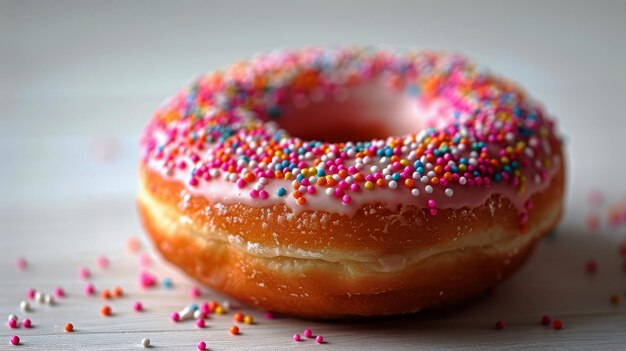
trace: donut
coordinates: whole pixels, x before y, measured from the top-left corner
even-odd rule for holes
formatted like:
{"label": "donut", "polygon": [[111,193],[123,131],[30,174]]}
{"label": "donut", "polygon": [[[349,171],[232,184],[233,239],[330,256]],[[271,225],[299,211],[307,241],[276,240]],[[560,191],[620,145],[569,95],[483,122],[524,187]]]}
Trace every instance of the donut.
{"label": "donut", "polygon": [[199,77],[157,109],[141,136],[139,211],[145,230],[162,256],[199,282],[261,309],[312,319],[355,318],[409,313],[457,304],[488,290],[520,268],[538,242],[558,224],[563,208],[565,172],[562,144],[552,118],[516,84],[476,66],[461,55],[426,51],[397,52],[373,48],[335,47],[276,51],[260,55]]}

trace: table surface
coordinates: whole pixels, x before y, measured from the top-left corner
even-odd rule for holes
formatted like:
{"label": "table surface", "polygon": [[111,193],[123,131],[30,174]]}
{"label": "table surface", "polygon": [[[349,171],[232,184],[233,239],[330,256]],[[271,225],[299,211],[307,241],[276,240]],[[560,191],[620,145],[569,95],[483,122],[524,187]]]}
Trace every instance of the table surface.
{"label": "table surface", "polygon": [[[625,165],[623,161],[626,99],[626,38],[626,2],[475,2],[465,5],[444,1],[434,3],[410,2],[332,2],[294,6],[280,0],[264,4],[233,2],[224,3],[148,1],[94,3],[79,1],[45,2],[0,0],[0,205],[0,315],[16,314],[33,320],[34,329],[0,327],[0,349],[12,349],[7,340],[13,334],[21,336],[23,349],[67,349],[115,350],[138,349],[141,338],[150,338],[155,349],[192,349],[203,339],[211,350],[287,349],[340,350],[409,349],[623,349],[626,342],[626,303],[611,304],[611,295],[624,296],[626,276],[619,250],[626,226],[609,224],[609,215],[626,207]],[[566,141],[568,174],[567,212],[555,235],[547,238],[522,270],[488,294],[450,310],[377,320],[323,323],[280,317],[265,320],[263,312],[230,301],[231,309],[225,316],[212,316],[204,329],[196,328],[192,322],[170,323],[168,315],[192,302],[229,299],[207,288],[200,299],[189,298],[188,291],[197,284],[155,256],[139,225],[135,208],[137,136],[158,102],[182,86],[188,78],[259,51],[275,48],[344,43],[387,44],[402,48],[416,46],[461,52],[521,83],[557,117]],[[126,240],[133,236],[143,241],[142,253],[154,259],[148,270],[160,279],[171,277],[174,288],[139,289],[140,257],[126,251]],[[86,297],[76,271],[83,266],[91,268],[96,289],[123,286],[126,296],[105,302],[98,297]],[[33,302],[33,312],[23,313],[18,306],[29,287],[51,293],[56,286],[63,286],[68,294],[51,307]],[[255,325],[241,325],[242,335],[228,335],[234,311],[254,315]],[[308,327],[324,336],[326,343],[318,346],[312,339],[295,344],[290,337]],[[556,331],[539,323],[544,314],[564,321],[564,330]],[[95,259],[105,254],[112,262],[106,270],[97,269]],[[113,309],[113,317],[101,317],[98,309],[107,302]],[[15,260],[24,256],[30,265],[24,272],[16,269]],[[589,275],[585,268],[589,260],[597,261],[598,272]],[[145,306],[144,313],[132,312],[131,305],[139,299]],[[62,331],[66,322],[75,324],[75,333]],[[505,320],[505,330],[493,330],[497,320]],[[600,220],[597,229],[590,228],[589,221]]]}

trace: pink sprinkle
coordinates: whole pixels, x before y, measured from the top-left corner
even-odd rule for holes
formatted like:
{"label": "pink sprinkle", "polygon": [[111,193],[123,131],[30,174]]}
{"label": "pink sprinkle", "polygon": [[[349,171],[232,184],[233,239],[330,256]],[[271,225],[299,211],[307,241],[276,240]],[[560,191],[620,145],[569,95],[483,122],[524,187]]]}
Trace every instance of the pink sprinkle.
{"label": "pink sprinkle", "polygon": [[180,320],[180,316],[178,312],[174,312],[170,315],[170,319],[174,322],[179,322]]}
{"label": "pink sprinkle", "polygon": [[435,200],[431,199],[429,199],[427,203],[428,205],[428,207],[432,208],[436,207],[436,203]]}
{"label": "pink sprinkle", "polygon": [[10,319],[8,322],[8,324],[9,328],[14,329],[16,329],[18,327],[18,323],[16,319]]}
{"label": "pink sprinkle", "polygon": [[259,194],[258,190],[254,189],[252,189],[249,194],[251,198],[256,198],[260,195]]}
{"label": "pink sprinkle", "polygon": [[197,346],[198,350],[206,350],[206,343],[203,341],[201,341]]}
{"label": "pink sprinkle", "polygon": [[31,326],[31,320],[27,318],[22,321],[22,326],[25,328],[30,328]]}
{"label": "pink sprinkle", "polygon": [[10,342],[13,345],[19,345],[20,341],[20,338],[17,336],[15,335],[11,337]]}
{"label": "pink sprinkle", "polygon": [[107,257],[103,255],[100,255],[96,260],[96,266],[101,269],[103,270],[107,268],[109,264],[109,261]]}
{"label": "pink sprinkle", "polygon": [[141,273],[140,274],[139,279],[139,283],[141,287],[146,288],[153,287],[156,283],[156,277],[150,273],[146,271],[145,271]]}
{"label": "pink sprinkle", "polygon": [[318,335],[316,338],[316,342],[319,344],[321,344],[325,341],[324,340],[322,335]]}
{"label": "pink sprinkle", "polygon": [[204,328],[205,326],[205,320],[202,318],[198,318],[195,323],[198,328]]}
{"label": "pink sprinkle", "polygon": [[93,295],[95,292],[95,286],[91,283],[87,283],[84,287],[84,291],[86,295]]}
{"label": "pink sprinkle", "polygon": [[202,296],[202,291],[197,287],[192,287],[189,292],[190,297],[194,298],[198,298]]}
{"label": "pink sprinkle", "polygon": [[197,186],[199,183],[198,179],[194,177],[192,177],[189,181],[189,185],[193,186]]}
{"label": "pink sprinkle", "polygon": [[18,257],[16,261],[16,266],[18,270],[23,271],[28,267],[28,263],[25,258],[21,257]]}
{"label": "pink sprinkle", "polygon": [[246,181],[244,179],[240,178],[239,178],[236,183],[237,187],[240,189],[244,188],[246,184]]}
{"label": "pink sprinkle", "polygon": [[90,278],[91,277],[91,273],[89,269],[86,267],[81,267],[79,270],[78,275],[81,280],[86,280]]}
{"label": "pink sprinkle", "polygon": [[259,193],[259,197],[262,199],[267,199],[269,196],[268,192],[265,190],[261,190]]}
{"label": "pink sprinkle", "polygon": [[264,312],[264,318],[269,319],[271,319],[275,318],[274,314],[272,312],[268,311],[266,312]]}
{"label": "pink sprinkle", "polygon": [[141,253],[138,257],[138,262],[140,267],[142,268],[146,268],[152,265],[153,262],[152,259],[148,253]]}
{"label": "pink sprinkle", "polygon": [[528,222],[529,218],[529,217],[527,213],[521,213],[519,217],[521,225],[522,224],[524,224]]}
{"label": "pink sprinkle", "polygon": [[205,316],[208,316],[211,312],[210,308],[208,304],[208,303],[205,302],[201,304],[200,309],[201,313]]}
{"label": "pink sprinkle", "polygon": [[30,300],[34,299],[36,292],[36,290],[32,288],[31,288],[27,290],[27,298],[32,299]]}
{"label": "pink sprinkle", "polygon": [[312,338],[312,330],[310,329],[305,329],[303,332],[304,336],[308,338]]}
{"label": "pink sprinkle", "polygon": [[140,301],[136,301],[133,305],[133,309],[135,312],[139,312],[143,310],[143,306],[141,302]]}
{"label": "pink sprinkle", "polygon": [[300,334],[294,334],[293,336],[293,340],[297,342],[301,341],[301,339]]}
{"label": "pink sprinkle", "polygon": [[347,194],[342,197],[342,202],[345,204],[347,204],[351,202],[351,197]]}
{"label": "pink sprinkle", "polygon": [[55,296],[60,298],[65,296],[65,292],[63,288],[62,287],[58,287],[54,289],[54,292]]}
{"label": "pink sprinkle", "polygon": [[436,208],[432,208],[430,209],[430,213],[432,216],[436,216],[437,212],[437,209]]}

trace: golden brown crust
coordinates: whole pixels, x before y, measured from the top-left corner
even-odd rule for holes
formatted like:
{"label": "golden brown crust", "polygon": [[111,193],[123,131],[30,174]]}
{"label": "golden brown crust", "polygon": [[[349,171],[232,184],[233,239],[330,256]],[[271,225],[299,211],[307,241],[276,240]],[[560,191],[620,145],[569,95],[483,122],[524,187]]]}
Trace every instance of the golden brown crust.
{"label": "golden brown crust", "polygon": [[[353,218],[335,214],[325,214],[306,212],[293,214],[283,204],[261,209],[240,204],[219,206],[202,197],[194,196],[182,203],[181,195],[186,193],[184,185],[144,167],[140,168],[143,195],[139,198],[139,208],[145,228],[164,257],[203,283],[230,294],[246,302],[265,309],[313,318],[329,318],[399,314],[447,304],[473,296],[496,284],[516,270],[525,260],[538,240],[555,226],[561,216],[564,185],[564,171],[562,162],[544,191],[531,195],[534,206],[529,212],[528,233],[521,233],[518,211],[509,200],[495,194],[478,208],[442,209],[433,217],[423,209],[404,207],[395,212],[378,205],[372,205],[357,212]],[[284,247],[322,252],[329,248],[348,257],[353,253],[366,253],[376,257],[394,254],[410,255],[420,251],[446,248],[395,272],[372,271],[366,274],[349,272],[352,263],[330,262],[333,260],[299,258],[294,256],[265,257],[247,252],[229,242],[229,235],[270,248],[279,244]],[[491,242],[459,247],[453,243],[468,243],[485,237],[486,233],[496,233]],[[173,224],[184,216],[188,223],[178,225],[166,224],[165,214]],[[371,207],[377,210],[371,215]]]}

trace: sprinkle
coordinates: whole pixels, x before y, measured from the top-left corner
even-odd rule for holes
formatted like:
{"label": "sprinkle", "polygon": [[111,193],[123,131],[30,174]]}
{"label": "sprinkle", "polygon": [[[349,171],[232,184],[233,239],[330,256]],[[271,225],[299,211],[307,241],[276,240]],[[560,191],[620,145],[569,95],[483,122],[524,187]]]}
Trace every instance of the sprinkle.
{"label": "sprinkle", "polygon": [[27,298],[31,299],[31,300],[35,298],[36,290],[32,288],[31,288],[27,290]]}
{"label": "sprinkle", "polygon": [[139,301],[135,301],[132,307],[132,308],[135,312],[139,312],[143,311],[143,304]]}
{"label": "sprinkle", "polygon": [[219,315],[226,313],[226,312],[222,306],[216,306],[215,309],[215,313],[217,314],[221,314]]}
{"label": "sprinkle", "polygon": [[58,287],[54,289],[54,295],[59,298],[61,298],[65,296],[65,292],[63,288],[62,287]]}
{"label": "sprinkle", "polygon": [[293,340],[297,342],[301,341],[301,337],[299,333],[298,335],[297,333],[293,335]]}
{"label": "sprinkle", "polygon": [[553,324],[553,328],[556,330],[560,330],[563,328],[563,324],[562,321],[558,320],[554,320]]}
{"label": "sprinkle", "polygon": [[27,301],[21,301],[20,303],[20,307],[23,312],[29,312],[31,309],[30,303]]}
{"label": "sprinkle", "polygon": [[244,323],[247,324],[253,324],[254,322],[253,316],[249,315],[246,315],[243,320]]}
{"label": "sprinkle", "polygon": [[346,194],[342,197],[342,201],[345,205],[346,204],[350,203],[352,199],[351,198],[350,196]]}
{"label": "sprinkle", "polygon": [[138,263],[140,267],[145,268],[149,267],[153,264],[153,260],[152,259],[148,253],[141,253],[138,257]]}
{"label": "sprinkle", "polygon": [[90,278],[91,277],[91,273],[89,269],[86,267],[81,267],[78,272],[78,275],[81,280],[86,280]]}
{"label": "sprinkle", "polygon": [[196,318],[195,325],[199,328],[204,328],[205,326],[205,320],[202,318],[198,318],[197,320]]}
{"label": "sprinkle", "polygon": [[150,339],[146,338],[143,338],[141,341],[141,345],[145,348],[151,347],[150,346],[151,343]]}
{"label": "sprinkle", "polygon": [[41,292],[37,291],[35,294],[35,300],[39,303],[45,303],[45,294]]}
{"label": "sprinkle", "polygon": [[303,332],[304,336],[307,338],[312,338],[313,334],[312,335],[312,330],[310,329],[305,329]]}
{"label": "sprinkle", "polygon": [[129,252],[135,254],[133,253],[137,253],[141,248],[141,244],[139,240],[136,237],[132,236],[128,238],[126,242],[126,247]]}
{"label": "sprinkle", "polygon": [[53,296],[49,294],[45,294],[44,297],[44,302],[49,305],[53,305],[55,304],[55,300]]}
{"label": "sprinkle", "polygon": [[444,190],[446,196],[448,197],[452,197],[453,195],[453,190],[450,188],[446,188],[445,191]]}
{"label": "sprinkle", "polygon": [[197,346],[197,349],[202,351],[205,350],[206,350],[206,343],[204,341],[200,341]]}
{"label": "sprinkle", "polygon": [[234,325],[230,327],[230,330],[229,330],[232,335],[238,335],[239,333],[239,328],[235,325]]}
{"label": "sprinkle", "polygon": [[264,313],[264,318],[269,319],[274,319],[275,317],[273,312],[267,311],[265,312]]}
{"label": "sprinkle", "polygon": [[498,330],[503,330],[505,326],[505,325],[504,321],[500,320],[498,320],[495,325],[495,329]]}
{"label": "sprinkle", "polygon": [[8,317],[8,321],[14,320],[17,321],[18,319],[19,318],[15,315],[14,314],[10,314]]}
{"label": "sprinkle", "polygon": [[109,290],[105,288],[101,292],[101,298],[105,300],[107,300],[111,298],[111,294]]}
{"label": "sprinkle", "polygon": [[170,316],[171,321],[175,322],[179,322],[181,318],[180,319],[180,314],[177,312],[173,312]]}
{"label": "sprinkle", "polygon": [[99,268],[103,270],[106,269],[109,265],[109,261],[107,257],[103,255],[100,255],[96,260],[96,266]]}
{"label": "sprinkle", "polygon": [[32,324],[31,320],[27,318],[26,318],[21,322],[23,323],[21,323],[24,328],[31,328]]}
{"label": "sprinkle", "polygon": [[16,261],[16,266],[19,271],[23,271],[27,269],[28,265],[28,263],[26,259],[22,257],[18,257]]}
{"label": "sprinkle", "polygon": [[148,288],[154,286],[156,283],[156,277],[150,273],[146,271],[143,272],[139,274],[139,282],[140,286],[144,288]]}
{"label": "sprinkle", "polygon": [[171,289],[173,287],[173,283],[171,279],[172,278],[164,278],[162,282],[162,284],[163,288],[167,289]]}
{"label": "sprinkle", "polygon": [[84,287],[84,293],[89,296],[93,295],[95,292],[95,286],[91,283],[87,283]]}
{"label": "sprinkle", "polygon": [[14,335],[10,338],[10,343],[13,345],[19,345],[20,343],[20,338],[18,336]]}
{"label": "sprinkle", "polygon": [[322,335],[317,335],[316,340],[316,341],[318,344],[322,344],[324,341],[324,339]]}
{"label": "sprinkle", "polygon": [[287,192],[285,188],[283,187],[282,187],[278,189],[277,194],[277,195],[281,197],[285,196]]}
{"label": "sprinkle", "polygon": [[112,291],[112,296],[118,298],[119,298],[123,296],[123,290],[120,286],[116,286]]}
{"label": "sprinkle", "polygon": [[18,326],[18,321],[15,319],[10,319],[8,322],[8,327],[12,329],[16,329]]}
{"label": "sprinkle", "polygon": [[74,327],[72,323],[67,323],[64,328],[66,332],[72,332],[74,331]]}
{"label": "sprinkle", "polygon": [[244,314],[240,312],[238,312],[234,314],[234,318],[233,316],[235,322],[243,322],[244,320]]}
{"label": "sprinkle", "polygon": [[103,316],[110,316],[112,314],[112,310],[110,306],[106,305],[103,305],[100,310],[100,314]]}
{"label": "sprinkle", "polygon": [[388,183],[388,187],[391,189],[396,189],[397,187],[397,182],[394,180],[393,180]]}
{"label": "sprinkle", "polygon": [[550,316],[546,315],[544,315],[541,320],[541,324],[545,326],[549,326],[552,322],[552,320]]}
{"label": "sprinkle", "polygon": [[189,292],[189,296],[193,298],[198,298],[202,296],[202,291],[197,287],[192,287]]}

